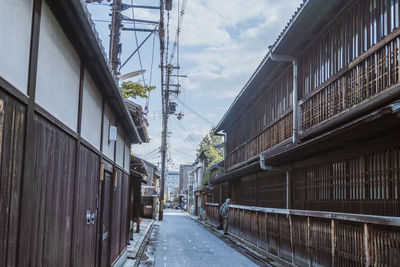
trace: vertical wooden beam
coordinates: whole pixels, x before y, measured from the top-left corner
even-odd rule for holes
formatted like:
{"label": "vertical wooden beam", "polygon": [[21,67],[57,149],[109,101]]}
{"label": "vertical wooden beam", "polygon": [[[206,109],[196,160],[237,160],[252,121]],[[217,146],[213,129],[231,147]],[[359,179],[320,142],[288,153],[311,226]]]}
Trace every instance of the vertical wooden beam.
{"label": "vertical wooden beam", "polygon": [[309,260],[309,266],[312,266],[312,255],[311,244],[312,246],[311,237],[311,224],[310,217],[307,217],[307,249]]}
{"label": "vertical wooden beam", "polygon": [[337,240],[336,231],[336,225],[335,220],[332,219],[331,222],[331,248],[332,262],[332,266],[336,266],[335,263],[336,245],[336,238]]}
{"label": "vertical wooden beam", "polygon": [[83,64],[81,61],[80,72],[80,80],[79,89],[78,108],[78,114],[77,127],[77,131],[79,137],[81,134],[82,110],[83,96],[84,78],[85,69]]}
{"label": "vertical wooden beam", "polygon": [[266,211],[265,216],[265,236],[266,252],[270,251],[269,250],[269,245],[268,230],[268,214]]}
{"label": "vertical wooden beam", "polygon": [[[77,186],[77,182],[79,174],[80,157],[81,137],[81,131],[82,111],[83,95],[84,75],[85,69],[83,64],[81,61],[80,72],[79,92],[78,105],[78,112],[77,129],[78,137],[76,141],[75,167],[75,178],[73,182],[74,184],[73,186],[74,190],[72,193],[72,199],[73,203],[72,210],[72,221],[74,222],[74,219],[76,211],[75,207],[78,203],[76,198]],[[74,241],[74,229],[76,223],[72,223],[71,230],[71,245]],[[70,263],[72,263],[75,256],[73,248],[71,250],[70,259]]]}
{"label": "vertical wooden beam", "polygon": [[[36,191],[37,182],[35,178],[35,152],[36,148],[35,144],[36,138],[35,131],[34,112],[36,89],[37,68],[39,47],[39,40],[42,0],[34,0],[33,5],[33,10],[31,36],[28,81],[28,94],[29,98],[28,103],[26,119],[24,149],[23,173],[20,210],[18,235],[17,256],[18,254],[16,266],[34,265],[32,261],[39,255],[36,255],[37,249],[35,245],[35,234],[39,226],[35,213],[38,209],[38,205],[36,205],[36,201],[39,197]],[[30,227],[26,227],[26,222],[30,222]]]}
{"label": "vertical wooden beam", "polygon": [[371,248],[370,247],[370,226],[366,223],[364,223],[364,227],[363,244],[363,251],[365,262],[365,266],[369,266],[371,265],[370,252]]}
{"label": "vertical wooden beam", "polygon": [[291,251],[291,261],[293,265],[295,261],[294,262],[295,257],[294,252],[294,243],[293,230],[292,217],[289,213],[288,217],[289,221],[290,235]]}
{"label": "vertical wooden beam", "polygon": [[101,138],[100,145],[100,151],[103,152],[103,146],[104,132],[103,134],[104,130],[104,119],[105,113],[104,115],[105,107],[105,100],[103,96],[102,99],[102,114],[101,123],[101,127],[100,140]]}

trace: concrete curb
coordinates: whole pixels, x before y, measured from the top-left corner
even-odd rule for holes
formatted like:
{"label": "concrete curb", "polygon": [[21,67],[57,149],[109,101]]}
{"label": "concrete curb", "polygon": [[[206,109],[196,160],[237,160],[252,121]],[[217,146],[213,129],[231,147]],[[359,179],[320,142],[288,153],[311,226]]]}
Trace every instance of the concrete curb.
{"label": "concrete curb", "polygon": [[128,258],[124,266],[127,267],[135,266],[135,267],[139,265],[140,261],[140,259],[142,256],[144,252],[145,247],[152,231],[155,221],[156,220],[152,220],[152,221],[146,228],[143,234],[135,245],[132,250],[128,251]]}
{"label": "concrete curb", "polygon": [[206,221],[201,221],[192,215],[187,213],[188,212],[184,212],[184,214],[193,220],[202,225],[206,228],[213,232],[221,239],[225,238],[229,240],[236,245],[244,250],[250,255],[258,260],[264,262],[266,266],[277,266],[275,261],[274,263],[273,260],[262,254],[261,254],[247,245],[245,240],[241,240],[240,238],[233,235],[233,234],[229,233],[229,235],[224,235],[222,230],[220,231],[216,229],[214,225],[211,224]]}

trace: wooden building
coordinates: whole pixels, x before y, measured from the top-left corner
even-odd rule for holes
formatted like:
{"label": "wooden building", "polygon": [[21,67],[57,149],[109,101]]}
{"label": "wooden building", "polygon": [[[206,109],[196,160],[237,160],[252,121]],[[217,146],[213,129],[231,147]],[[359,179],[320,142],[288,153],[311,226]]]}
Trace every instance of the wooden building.
{"label": "wooden building", "polygon": [[300,6],[216,128],[216,133],[226,134],[225,174],[210,180],[214,187],[211,193],[215,203],[207,203],[207,209],[210,219],[216,223],[219,203],[229,196],[235,204],[231,206],[231,232],[247,241],[262,253],[286,264],[305,266],[315,265],[348,266],[352,265],[396,266],[400,265],[400,120],[400,35],[399,22],[400,4],[398,0],[306,0]]}
{"label": "wooden building", "polygon": [[132,143],[140,143],[141,139],[121,96],[116,79],[113,75],[83,1],[75,0],[46,1],[42,0],[4,0],[0,9],[0,249],[0,266],[109,266],[123,262],[128,239],[128,207],[130,148]]}

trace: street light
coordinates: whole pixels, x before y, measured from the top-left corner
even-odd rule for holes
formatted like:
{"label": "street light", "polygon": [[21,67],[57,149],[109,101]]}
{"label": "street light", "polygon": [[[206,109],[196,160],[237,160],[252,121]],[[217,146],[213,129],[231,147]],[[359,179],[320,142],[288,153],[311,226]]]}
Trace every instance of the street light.
{"label": "street light", "polygon": [[138,70],[136,71],[135,71],[128,73],[118,76],[118,77],[120,80],[124,80],[140,75],[145,73],[147,71],[145,70]]}

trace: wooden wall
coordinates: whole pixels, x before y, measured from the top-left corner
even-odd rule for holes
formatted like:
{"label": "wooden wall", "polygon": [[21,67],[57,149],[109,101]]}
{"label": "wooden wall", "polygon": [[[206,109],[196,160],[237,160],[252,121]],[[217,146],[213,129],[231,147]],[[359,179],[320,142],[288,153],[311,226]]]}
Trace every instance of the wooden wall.
{"label": "wooden wall", "polygon": [[23,155],[24,136],[25,130],[25,106],[20,103],[10,96],[2,91],[0,91],[0,215],[0,266],[13,266],[16,264],[17,252],[17,246],[18,242],[17,238],[20,206],[21,202],[22,159]]}
{"label": "wooden wall", "polygon": [[[91,99],[98,105],[97,121],[103,121],[102,125],[96,124],[96,136],[101,135],[104,140],[95,143],[90,140],[85,140],[81,134],[82,124],[82,110],[85,106],[84,95],[84,74],[87,67],[83,64],[72,64],[74,74],[78,81],[72,85],[63,84],[65,91],[79,92],[79,97],[74,98],[74,112],[67,115],[75,117],[69,122],[53,109],[68,114],[68,108],[63,110],[57,105],[46,109],[46,105],[37,105],[38,96],[44,101],[48,100],[42,90],[47,78],[54,81],[43,68],[38,71],[38,65],[43,66],[43,61],[55,59],[46,57],[47,53],[40,53],[39,44],[47,30],[39,31],[41,22],[57,23],[45,1],[34,0],[30,18],[32,25],[29,24],[30,36],[28,44],[22,44],[31,48],[22,54],[29,54],[29,66],[18,66],[22,69],[27,69],[28,82],[14,81],[7,71],[0,74],[0,266],[95,266],[101,258],[102,223],[100,205],[101,197],[100,162],[106,163],[109,173],[118,169],[119,183],[114,193],[110,197],[114,204],[114,211],[109,216],[115,216],[111,237],[113,244],[108,244],[113,255],[103,266],[110,266],[126,248],[128,239],[128,205],[129,187],[128,166],[130,153],[127,135],[120,128],[119,150],[114,151],[116,144],[108,141],[108,126],[117,124],[111,108],[107,108],[108,118],[104,111],[109,103],[98,98]],[[51,25],[58,28],[57,35],[46,39],[48,43],[62,50],[62,46],[56,46],[57,41],[69,42],[59,25]],[[64,70],[53,61],[55,67],[51,70],[59,75]],[[17,0],[16,7],[23,2],[32,5],[31,1]],[[52,94],[57,94],[58,87],[52,86]],[[0,62],[2,71],[6,67],[10,69],[4,62]],[[121,160],[119,165],[114,164],[117,155]],[[86,219],[88,212],[91,216],[90,224]],[[7,44],[13,40],[0,40]],[[26,61],[17,61],[21,64]]]}
{"label": "wooden wall", "polygon": [[[96,234],[97,226],[100,222],[97,207],[99,197],[100,157],[84,146],[80,146],[80,158],[78,166],[78,175],[76,181],[75,197],[74,226],[73,239],[72,264],[75,266],[95,266],[96,246]],[[94,223],[88,225],[86,221],[86,215],[88,211],[91,213],[96,215]]]}

